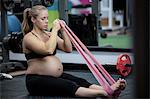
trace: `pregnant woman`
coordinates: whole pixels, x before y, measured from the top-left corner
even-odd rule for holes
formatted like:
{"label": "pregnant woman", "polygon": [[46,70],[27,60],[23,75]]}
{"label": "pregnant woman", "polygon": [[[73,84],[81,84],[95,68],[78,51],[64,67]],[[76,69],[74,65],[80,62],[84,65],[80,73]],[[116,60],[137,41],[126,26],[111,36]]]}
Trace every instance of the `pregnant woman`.
{"label": "pregnant woman", "polygon": [[[55,56],[57,48],[65,52],[72,52],[72,45],[67,35],[63,30],[60,25],[60,21],[63,21],[58,19],[57,19],[53,21],[53,26],[51,32],[47,32],[48,26],[48,9],[41,5],[37,5],[30,8],[28,8],[24,10],[24,17],[22,25],[22,30],[24,34],[23,43],[23,51],[26,57],[28,66],[26,73],[26,86],[28,91],[30,95],[51,96],[56,96],[87,97],[88,97],[108,96],[107,92],[100,86],[95,84],[90,83],[84,79],[68,74],[63,72],[63,66],[60,60],[57,56]],[[121,81],[125,81],[123,79],[119,79],[115,84],[111,86],[114,91],[120,88],[119,86],[120,86]],[[58,31],[61,31],[61,36],[58,35]]]}

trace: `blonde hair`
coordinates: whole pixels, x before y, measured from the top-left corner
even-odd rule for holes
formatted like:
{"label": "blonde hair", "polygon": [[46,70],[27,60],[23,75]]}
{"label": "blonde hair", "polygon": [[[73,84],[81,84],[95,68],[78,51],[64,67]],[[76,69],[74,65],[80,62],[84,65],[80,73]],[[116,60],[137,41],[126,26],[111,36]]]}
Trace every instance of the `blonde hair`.
{"label": "blonde hair", "polygon": [[40,14],[41,10],[46,10],[48,9],[44,6],[40,5],[35,5],[37,6],[33,6],[32,8],[26,8],[23,13],[23,19],[22,26],[22,30],[24,35],[30,32],[31,32],[31,31],[33,28],[33,24],[31,20],[32,17],[35,18]]}

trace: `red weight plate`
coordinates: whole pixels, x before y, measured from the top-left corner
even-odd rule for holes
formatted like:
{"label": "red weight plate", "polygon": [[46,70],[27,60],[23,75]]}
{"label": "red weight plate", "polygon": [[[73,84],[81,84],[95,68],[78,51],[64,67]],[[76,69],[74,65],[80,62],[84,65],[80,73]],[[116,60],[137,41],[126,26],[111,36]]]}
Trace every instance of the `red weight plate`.
{"label": "red weight plate", "polygon": [[130,66],[125,66],[127,65],[131,65],[131,60],[128,54],[123,54],[119,55],[119,56],[117,60],[116,68],[118,71],[118,73],[124,77],[128,76],[131,72],[132,71],[132,67]]}

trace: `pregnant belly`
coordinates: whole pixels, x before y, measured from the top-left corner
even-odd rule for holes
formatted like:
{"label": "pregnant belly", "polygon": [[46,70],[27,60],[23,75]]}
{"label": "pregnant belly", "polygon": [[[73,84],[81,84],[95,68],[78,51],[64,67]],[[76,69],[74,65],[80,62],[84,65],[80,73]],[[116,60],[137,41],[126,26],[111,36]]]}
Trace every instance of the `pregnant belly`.
{"label": "pregnant belly", "polygon": [[59,77],[63,72],[63,68],[62,64],[59,59],[55,56],[47,56],[47,57],[39,59],[32,59],[32,60],[28,62],[28,66],[29,65],[27,70],[27,74],[35,74],[46,75],[50,75],[55,77]]}

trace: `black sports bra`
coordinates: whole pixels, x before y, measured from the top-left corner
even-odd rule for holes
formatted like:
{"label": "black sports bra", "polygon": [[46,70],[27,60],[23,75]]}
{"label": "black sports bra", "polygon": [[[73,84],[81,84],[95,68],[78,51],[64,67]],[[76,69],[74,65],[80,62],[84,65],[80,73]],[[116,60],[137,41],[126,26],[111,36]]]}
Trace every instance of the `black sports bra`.
{"label": "black sports bra", "polygon": [[43,55],[33,52],[29,53],[25,53],[25,56],[27,60],[37,58],[42,58],[46,56],[51,56],[56,54],[56,49],[53,54]]}
{"label": "black sports bra", "polygon": [[[56,54],[56,48],[55,51],[53,52],[53,54],[48,54],[48,55],[41,55],[41,54],[35,53],[35,52],[25,53],[25,56],[28,61],[29,59],[34,59],[34,58],[42,58],[46,56],[51,56]],[[31,32],[33,35],[37,37],[33,32]],[[57,47],[56,47],[57,48]]]}

